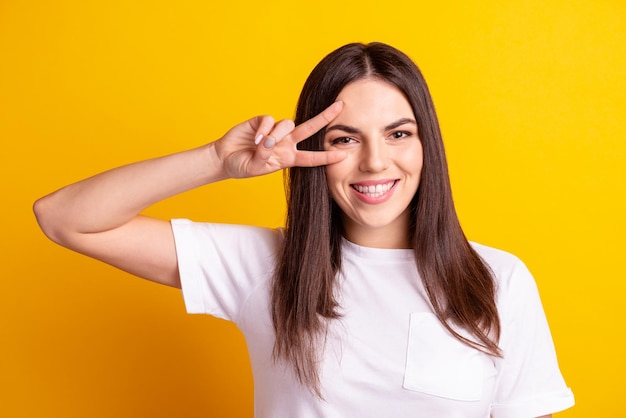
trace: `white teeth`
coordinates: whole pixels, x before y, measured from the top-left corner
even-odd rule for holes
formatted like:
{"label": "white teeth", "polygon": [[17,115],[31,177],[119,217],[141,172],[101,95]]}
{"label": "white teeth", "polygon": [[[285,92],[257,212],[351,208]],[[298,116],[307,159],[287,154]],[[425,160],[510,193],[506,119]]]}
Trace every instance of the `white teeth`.
{"label": "white teeth", "polygon": [[376,198],[381,196],[390,190],[394,185],[395,181],[391,181],[385,184],[381,184],[366,186],[356,184],[352,186],[359,192],[368,195],[368,196]]}

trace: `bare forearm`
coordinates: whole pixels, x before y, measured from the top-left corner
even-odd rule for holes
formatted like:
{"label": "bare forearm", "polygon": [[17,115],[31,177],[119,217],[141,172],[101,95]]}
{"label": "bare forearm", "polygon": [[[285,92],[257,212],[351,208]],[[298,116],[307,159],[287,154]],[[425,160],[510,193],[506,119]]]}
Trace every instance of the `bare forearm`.
{"label": "bare forearm", "polygon": [[170,196],[225,178],[222,166],[214,151],[213,144],[180,153],[128,165],[105,172],[63,188],[35,202],[35,213],[44,232],[55,241],[63,241],[64,235],[75,233],[95,233],[113,229],[126,223],[147,207]]}

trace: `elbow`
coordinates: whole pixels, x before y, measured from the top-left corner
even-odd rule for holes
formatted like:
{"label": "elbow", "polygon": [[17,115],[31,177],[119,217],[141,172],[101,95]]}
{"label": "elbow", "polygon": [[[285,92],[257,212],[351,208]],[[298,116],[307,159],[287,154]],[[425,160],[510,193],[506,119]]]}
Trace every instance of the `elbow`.
{"label": "elbow", "polygon": [[54,217],[55,210],[51,200],[50,196],[45,196],[35,201],[33,205],[33,211],[38,224],[43,233],[54,242],[63,245],[62,232],[62,228],[59,227],[59,222],[55,220],[55,215]]}

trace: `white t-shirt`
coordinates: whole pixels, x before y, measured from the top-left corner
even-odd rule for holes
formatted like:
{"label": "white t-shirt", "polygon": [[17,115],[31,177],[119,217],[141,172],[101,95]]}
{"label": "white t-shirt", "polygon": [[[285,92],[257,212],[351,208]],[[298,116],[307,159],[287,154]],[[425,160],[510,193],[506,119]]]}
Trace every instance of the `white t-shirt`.
{"label": "white t-shirt", "polygon": [[502,328],[500,343],[504,358],[496,358],[472,349],[450,335],[435,317],[418,274],[412,250],[365,248],[344,240],[342,248],[342,269],[339,280],[340,319],[332,321],[320,368],[324,400],[320,400],[298,383],[289,365],[272,359],[274,335],[270,312],[270,284],[283,233],[279,230],[246,226],[198,223],[180,219],[172,221],[176,244],[183,295],[188,312],[208,314],[235,322],[245,336],[253,370],[255,393],[255,416],[261,418],[357,417],[468,418],[531,418],[560,411],[574,405],[574,399],[559,370],[551,337],[534,280],[522,262],[508,253],[475,244],[474,247],[495,273],[498,285],[497,302]]}

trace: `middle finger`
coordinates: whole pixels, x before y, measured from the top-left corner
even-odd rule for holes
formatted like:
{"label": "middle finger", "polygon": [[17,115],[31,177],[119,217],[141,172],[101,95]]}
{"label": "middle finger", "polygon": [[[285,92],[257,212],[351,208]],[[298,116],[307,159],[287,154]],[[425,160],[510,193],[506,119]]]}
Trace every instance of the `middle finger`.
{"label": "middle finger", "polygon": [[325,126],[329,124],[341,111],[343,107],[343,101],[339,101],[335,102],[320,113],[319,114],[295,127],[291,135],[291,138],[294,143],[300,142],[308,138],[316,133]]}

